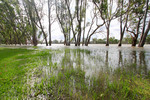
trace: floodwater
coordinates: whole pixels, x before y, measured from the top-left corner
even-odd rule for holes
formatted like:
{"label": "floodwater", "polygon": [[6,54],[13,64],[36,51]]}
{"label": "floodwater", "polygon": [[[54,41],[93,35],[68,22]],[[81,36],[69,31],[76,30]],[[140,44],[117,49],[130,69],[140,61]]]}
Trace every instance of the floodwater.
{"label": "floodwater", "polygon": [[[84,76],[77,77],[76,75],[70,75],[72,76],[70,80],[70,82],[68,86],[69,89],[73,89],[73,93],[74,94],[79,90],[83,91],[82,90],[82,88],[76,88],[79,82],[78,80],[82,81],[83,79],[85,83],[80,83],[80,85],[85,84],[89,88],[87,89],[92,89],[98,93],[99,89],[97,92],[95,86],[96,87],[105,87],[105,83],[106,79],[105,79],[103,84],[98,83],[96,85],[92,79],[93,77],[102,79],[101,73],[104,73],[109,74],[109,78],[110,82],[113,81],[113,77],[116,69],[120,68],[121,69],[125,69],[126,71],[130,71],[136,74],[141,74],[139,75],[147,76],[149,72],[150,68],[150,46],[146,45],[144,48],[132,47],[129,45],[124,45],[121,47],[117,47],[117,45],[111,45],[107,47],[103,45],[89,45],[88,47],[82,46],[78,47],[72,46],[67,47],[62,45],[54,45],[51,47],[47,47],[40,45],[35,49],[43,50],[41,49],[52,49],[52,52],[51,50],[49,51],[50,55],[51,56],[47,56],[41,57],[41,61],[45,62],[46,60],[46,65],[38,68],[39,71],[43,71],[41,77],[35,77],[36,80],[29,80],[33,81],[28,83],[33,83],[33,86],[35,83],[39,84],[39,83],[43,77],[49,77],[45,80],[48,80],[52,75],[59,76],[59,73],[64,73],[64,75],[67,75],[66,72],[71,69],[77,70],[80,74],[80,69],[84,75]],[[46,99],[48,97],[40,93],[40,95],[38,95],[38,98]],[[62,80],[64,84],[68,84],[65,82],[69,80],[67,80],[59,79]],[[84,90],[85,94],[87,90]],[[45,82],[49,85],[50,83]],[[64,86],[59,86],[61,87],[56,87],[59,88]],[[118,73],[117,76],[119,76]],[[71,92],[72,92],[72,91],[68,91]]]}
{"label": "floodwater", "polygon": [[[39,62],[41,66],[38,66],[29,73],[27,77],[28,93],[27,99],[32,99],[30,98],[37,99],[58,99],[58,98],[63,100],[65,96],[66,97],[74,97],[75,100],[76,98],[75,94],[82,95],[82,93],[85,94],[89,91],[95,91],[93,92],[98,94],[97,95],[101,94],[102,97],[104,92],[107,87],[105,83],[106,83],[106,81],[103,77],[101,73],[108,74],[109,74],[109,80],[111,81],[114,79],[111,77],[115,76],[115,72],[118,68],[133,72],[133,73],[142,75],[143,76],[148,76],[148,75],[150,71],[150,45],[145,45],[145,47],[143,48],[136,47],[132,47],[129,45],[124,45],[121,47],[116,46],[118,45],[109,45],[111,46],[107,47],[104,45],[95,44],[87,46],[89,47],[84,46],[76,47],[73,45],[69,46],[65,46],[61,44],[56,44],[49,47],[44,46],[46,45],[38,45],[37,47],[27,46],[6,46],[4,47],[14,48],[18,48],[37,49],[37,52],[48,52],[48,55],[40,56],[39,58],[41,62]],[[58,89],[61,90],[61,95],[58,95]],[[93,77],[98,78],[97,81],[92,80]],[[36,87],[37,84],[42,84],[38,87]],[[82,86],[86,86],[88,88],[83,88]],[[93,93],[89,92],[89,96]],[[63,93],[64,97],[60,97]],[[107,97],[107,95],[105,99],[109,99]],[[40,88],[42,90],[39,92]],[[67,93],[72,93],[71,95]],[[118,77],[120,74],[119,72],[119,75],[117,74]],[[44,92],[46,93],[42,92],[41,91],[46,91]],[[55,76],[57,77],[52,77]],[[96,82],[98,83],[93,83]]]}
{"label": "floodwater", "polygon": [[[85,71],[87,76],[91,76],[96,74],[103,70],[103,71],[108,70],[108,68],[112,70],[112,71],[119,67],[125,67],[123,66],[134,64],[136,67],[136,69],[140,69],[141,71],[141,73],[145,73],[146,74],[149,69],[150,71],[150,45],[145,45],[144,48],[135,47],[131,47],[131,45],[123,45],[122,47],[118,47],[118,46],[113,44],[108,47],[107,47],[103,44],[90,44],[88,47],[86,46],[75,47],[73,44],[70,46],[65,46],[62,44],[53,44],[50,48],[49,46],[47,47],[43,44],[41,45],[39,44],[36,49],[42,50],[43,49],[47,49],[58,50],[62,52],[56,53],[54,51],[50,58],[48,55],[47,59],[47,63],[49,66],[49,63],[57,64],[58,68],[64,66],[71,66],[75,68],[79,66],[80,67]],[[28,45],[29,46],[19,46],[21,45],[15,46],[3,46],[3,45],[0,47],[18,48],[22,48],[33,49],[33,47]],[[141,65],[145,67],[142,69]]]}
{"label": "floodwater", "polygon": [[47,64],[49,67],[49,63],[52,62],[53,64],[57,64],[58,68],[65,67],[69,66],[75,68],[79,67],[85,72],[85,76],[89,76],[88,77],[92,76],[96,76],[99,72],[104,71],[104,72],[110,70],[113,74],[113,70],[114,70],[119,67],[124,67],[127,65],[134,65],[136,70],[139,71],[141,71],[137,73],[147,74],[147,73],[150,69],[150,45],[145,45],[145,47],[143,48],[136,47],[132,47],[129,45],[124,45],[121,47],[117,47],[117,45],[111,45],[108,47],[104,46],[106,45],[92,44],[87,47],[84,46],[76,47],[73,45],[72,45],[69,47],[64,46],[61,44],[62,45],[58,44],[56,45],[52,45],[52,47],[46,47],[42,45],[39,45],[37,49],[49,49],[58,50],[61,52],[57,53],[53,53],[51,57],[48,56],[47,59]]}
{"label": "floodwater", "polygon": [[[75,68],[80,67],[86,74],[84,75],[89,76],[95,76],[101,71],[105,71],[110,70],[112,71],[119,67],[125,67],[126,65],[130,65],[134,64],[134,65],[136,68],[136,70],[140,70],[141,72],[139,73],[147,74],[147,73],[150,69],[150,45],[145,45],[144,48],[135,47],[131,47],[131,45],[123,45],[122,47],[118,47],[118,46],[113,44],[108,47],[107,47],[103,44],[91,44],[88,46],[84,46],[76,47],[72,44],[71,46],[65,46],[62,44],[52,44],[52,46],[50,47],[48,46],[47,48],[44,44],[40,45],[40,43],[35,49],[43,50],[44,49],[50,49],[54,50],[52,54],[50,51],[51,56],[44,57],[44,61],[46,58],[47,64],[48,67],[50,64],[50,63],[57,64],[57,66],[58,68],[65,67],[69,66]],[[2,44],[2,47],[17,48],[22,48],[33,49],[33,47],[31,46],[3,46]],[[47,73],[50,73],[48,72],[50,71],[46,70]],[[59,52],[57,52],[58,49]],[[48,68],[47,67],[43,67],[46,68]]]}

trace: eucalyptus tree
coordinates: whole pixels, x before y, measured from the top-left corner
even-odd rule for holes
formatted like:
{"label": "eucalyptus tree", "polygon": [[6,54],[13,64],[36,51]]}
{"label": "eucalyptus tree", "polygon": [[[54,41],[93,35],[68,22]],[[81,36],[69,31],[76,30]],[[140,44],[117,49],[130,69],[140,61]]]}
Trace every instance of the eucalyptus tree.
{"label": "eucalyptus tree", "polygon": [[5,19],[3,18],[6,18],[6,13],[2,13],[6,10],[2,9],[5,8],[4,4],[1,0],[0,5],[0,36],[2,40],[2,37],[5,41],[6,44],[6,40],[7,40],[5,36],[5,25],[4,27],[5,23]]}
{"label": "eucalyptus tree", "polygon": [[109,42],[110,28],[111,21],[115,18],[116,18],[116,14],[118,13],[118,8],[116,7],[115,9],[114,2],[113,0],[102,0],[101,6],[102,12],[102,19],[105,23],[105,25],[107,32],[107,37],[106,46],[109,46]]}
{"label": "eucalyptus tree", "polygon": [[56,18],[52,15],[52,13],[54,10],[55,0],[49,0],[47,1],[48,5],[48,13],[49,27],[49,46],[51,46],[51,35],[52,31],[51,33],[52,29],[51,31],[52,27],[51,29],[53,23],[54,23]]}
{"label": "eucalyptus tree", "polygon": [[12,43],[16,44],[18,43],[20,44],[19,38],[18,40],[17,37],[18,39],[17,35],[19,35],[17,27],[16,17],[14,8],[13,3],[15,2],[9,1],[1,0],[0,5],[1,3],[1,7],[0,11],[1,15],[0,14],[1,18],[0,16],[1,20],[0,26],[1,28],[1,32],[0,32],[5,40],[5,43],[8,44],[14,44]]}
{"label": "eucalyptus tree", "polygon": [[[100,9],[98,5],[102,3],[100,2],[96,2],[92,1],[95,2],[93,4],[97,6],[93,6],[93,8],[91,14],[92,14],[91,17],[91,21],[86,23],[86,26],[89,27],[87,31],[88,31],[87,34],[85,41],[85,46],[89,46],[88,45],[90,42],[91,37],[95,34],[98,33],[102,32],[101,29],[101,27],[106,23],[102,20],[101,19],[102,15],[101,10],[103,9]],[[98,11],[97,9],[98,7]],[[96,23],[96,27],[95,25]],[[100,22],[101,21],[103,22]]]}
{"label": "eucalyptus tree", "polygon": [[[73,34],[73,38],[75,42],[75,46],[80,46],[81,42],[81,37],[83,33],[83,37],[84,37],[85,31],[85,25],[86,24],[82,25],[84,19],[84,24],[86,21],[85,22],[86,16],[86,5],[87,1],[85,0],[74,0],[76,1],[72,0],[65,0],[65,4],[67,5],[67,9],[69,14],[69,18],[71,23],[71,29]],[[72,3],[74,3],[74,6],[71,6]]]}
{"label": "eucalyptus tree", "polygon": [[32,4],[30,0],[23,0],[23,5],[26,13],[27,19],[27,26],[30,31],[31,33],[32,31],[32,41],[34,46],[37,46],[38,43],[37,38],[37,27],[35,23],[37,23],[37,19],[36,16],[37,18],[35,11],[33,7],[34,6],[30,4]]}
{"label": "eucalyptus tree", "polygon": [[118,13],[120,17],[119,20],[120,18],[120,39],[118,45],[119,46],[123,45],[122,44],[122,42],[126,28],[127,24],[130,11],[130,5],[131,7],[130,2],[130,0],[118,0],[117,4],[118,4],[119,9],[119,13]]}
{"label": "eucalyptus tree", "polygon": [[147,16],[150,10],[149,7],[149,0],[146,0],[145,4],[146,6],[144,15],[143,22],[142,31],[139,44],[138,46],[141,47],[143,47],[145,43],[147,35],[148,35],[150,28],[150,18],[149,20],[150,15],[148,18],[148,24],[146,29],[146,24]]}
{"label": "eucalyptus tree", "polygon": [[[39,4],[38,7],[34,0],[31,0],[31,4],[33,4],[30,6],[33,6],[36,14],[39,25],[37,24],[36,24],[41,30],[43,34],[45,40],[46,46],[48,46],[47,37],[47,36],[44,30],[44,26],[42,24],[41,20],[43,16],[43,14],[41,14],[40,13],[41,10],[41,13],[44,13],[42,12],[43,6],[42,1],[38,1],[40,2],[40,6]],[[38,8],[39,8],[39,9],[38,10]],[[41,16],[40,17],[40,15],[41,15]]]}
{"label": "eucalyptus tree", "polygon": [[67,9],[67,5],[65,5],[65,1],[60,0],[56,0],[58,1],[55,1],[56,9],[56,13],[58,21],[60,25],[62,31],[64,35],[64,45],[65,45],[69,46],[70,45],[71,33],[71,22],[69,16],[68,10]]}
{"label": "eucalyptus tree", "polygon": [[85,0],[85,2],[83,6],[84,10],[84,21],[83,32],[82,45],[82,47],[85,43],[85,36],[86,24],[86,19],[87,7],[87,0]]}
{"label": "eucalyptus tree", "polygon": [[[92,29],[93,27],[91,26],[94,26],[95,20],[97,13],[96,11],[95,13],[95,9],[93,9],[94,11],[92,12],[93,14],[91,22],[90,22],[86,20],[87,18],[87,13],[86,13],[88,8],[88,4],[89,5],[92,3],[89,1],[85,0],[81,1],[83,0],[65,0],[65,4],[67,5],[67,9],[68,11],[71,24],[71,28],[73,35],[72,41],[73,39],[75,43],[75,46],[80,46],[81,42],[81,36],[82,38],[82,45],[86,44],[84,45],[88,46],[90,40],[92,35],[97,32],[97,31],[101,25],[97,25],[96,29],[93,30],[93,32]],[[85,40],[85,33],[87,29],[87,27],[91,27],[88,30],[88,32]],[[74,6],[70,5],[73,4],[74,4]],[[87,3],[91,3],[89,4]],[[92,32],[91,34],[91,30]]]}
{"label": "eucalyptus tree", "polygon": [[71,28],[73,34],[73,38],[75,43],[75,46],[77,46],[77,42],[76,35],[77,34],[75,30],[75,27],[74,22],[75,16],[74,12],[71,12],[71,4],[72,0],[65,0],[65,3],[67,7],[67,9],[69,16]]}
{"label": "eucalyptus tree", "polygon": [[[131,1],[130,2],[132,6],[131,5],[131,10],[129,16],[129,20],[127,25],[127,29],[126,29],[127,31],[130,35],[132,39],[132,46],[136,46],[138,37],[139,37],[140,33],[142,33],[142,26],[143,28],[142,23],[144,23],[144,19],[145,9],[146,5],[144,4],[146,3],[145,0],[133,0]],[[145,28],[145,25],[144,26]],[[142,37],[142,34],[141,35]]]}
{"label": "eucalyptus tree", "polygon": [[80,46],[81,38],[82,28],[81,24],[83,20],[82,21],[83,17],[83,0],[76,0],[75,10],[76,14],[76,19],[78,23],[76,28],[77,30],[77,34],[78,32],[77,37],[77,45]]}
{"label": "eucalyptus tree", "polygon": [[[108,29],[107,33],[108,31],[107,38],[108,38],[107,41],[109,38],[109,29],[110,23],[113,18],[114,16],[115,18],[114,14],[111,18],[109,17],[111,16],[107,17],[108,12],[107,10],[108,8],[108,4],[107,0],[92,0],[93,5],[94,4],[96,10],[98,10],[93,13],[94,17],[93,15],[92,20],[90,24],[90,28],[89,28],[85,43],[85,44],[87,47],[89,43],[91,38],[97,31],[97,30],[101,30],[101,27],[105,26],[103,25],[108,26],[107,30]],[[92,27],[95,21],[95,17],[96,19],[96,28],[93,28],[95,29],[91,32]],[[97,22],[100,20],[101,23]],[[111,7],[110,7],[111,9],[113,8]],[[108,18],[109,18],[109,20],[107,19]]]}
{"label": "eucalyptus tree", "polygon": [[18,0],[15,0],[15,4],[13,5],[15,9],[16,18],[16,22],[17,28],[19,30],[17,30],[19,34],[17,36],[18,40],[23,44],[26,44],[27,46],[27,42],[30,41],[31,41],[31,32],[29,35],[29,31],[31,30],[28,30],[27,17],[24,13],[24,9],[22,4],[23,3]]}

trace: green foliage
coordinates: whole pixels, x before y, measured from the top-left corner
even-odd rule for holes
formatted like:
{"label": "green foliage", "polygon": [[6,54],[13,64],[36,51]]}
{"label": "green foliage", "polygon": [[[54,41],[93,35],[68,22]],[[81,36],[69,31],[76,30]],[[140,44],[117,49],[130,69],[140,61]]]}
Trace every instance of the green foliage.
{"label": "green foliage", "polygon": [[19,2],[16,0],[6,1],[8,0],[2,0],[0,3],[1,6],[0,11],[0,29],[1,27],[0,33],[4,41],[3,42],[3,43],[8,44],[26,44],[26,42],[31,40],[30,37],[31,37],[33,33],[31,29],[32,28],[30,24],[27,19],[28,15],[26,15],[22,16],[23,12],[23,10],[20,6]]}
{"label": "green foliage", "polygon": [[116,44],[120,41],[114,38],[116,37],[110,37],[109,40],[110,43],[112,44]]}
{"label": "green foliage", "polygon": [[101,7],[103,17],[107,19],[108,17],[108,1],[107,0],[103,0],[100,6],[100,9]]}
{"label": "green foliage", "polygon": [[[97,44],[105,44],[106,42],[106,38],[102,39],[93,38],[92,43]],[[109,40],[110,44],[117,44],[119,42],[116,38],[115,40],[115,37],[110,37]]]}
{"label": "green foliage", "polygon": [[149,34],[146,39],[146,43],[149,44],[150,44],[150,34]]}
{"label": "green foliage", "polygon": [[126,35],[126,36],[125,38],[124,36],[123,43],[127,44],[131,44],[132,43],[132,39],[130,35]]}
{"label": "green foliage", "polygon": [[53,40],[52,43],[59,43],[59,41],[57,40]]}

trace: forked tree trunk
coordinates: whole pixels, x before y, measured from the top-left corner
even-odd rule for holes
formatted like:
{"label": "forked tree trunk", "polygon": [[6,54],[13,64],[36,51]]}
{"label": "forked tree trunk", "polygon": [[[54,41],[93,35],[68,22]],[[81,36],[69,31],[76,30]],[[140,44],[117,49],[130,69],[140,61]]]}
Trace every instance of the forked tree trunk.
{"label": "forked tree trunk", "polygon": [[150,26],[150,19],[146,30],[141,41],[140,41],[138,46],[141,47],[143,47],[145,43],[148,32],[149,34]]}
{"label": "forked tree trunk", "polygon": [[150,29],[150,18],[148,24],[146,31],[145,28],[146,21],[148,10],[149,4],[148,6],[149,0],[147,0],[146,3],[146,8],[144,16],[143,26],[142,33],[138,47],[143,47],[145,43],[147,35]]}
{"label": "forked tree trunk", "polygon": [[[123,22],[122,14],[121,12],[120,21],[120,38],[118,46],[121,47],[122,46],[122,42],[125,31],[127,25],[128,19],[129,14],[128,16],[129,9],[128,7],[127,14],[124,27],[122,26]],[[122,0],[121,5],[123,11],[123,0]],[[128,6],[129,8],[130,3]]]}
{"label": "forked tree trunk", "polygon": [[135,47],[137,42],[137,38],[133,37],[135,38],[132,38],[132,46]]}

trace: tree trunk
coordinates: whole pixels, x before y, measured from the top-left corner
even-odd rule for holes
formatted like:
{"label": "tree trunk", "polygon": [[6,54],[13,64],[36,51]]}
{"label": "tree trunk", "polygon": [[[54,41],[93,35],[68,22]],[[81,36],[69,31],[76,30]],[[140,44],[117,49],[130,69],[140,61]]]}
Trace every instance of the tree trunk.
{"label": "tree trunk", "polygon": [[120,40],[118,46],[122,46],[123,33],[122,32],[122,16],[123,4],[123,0],[122,0],[121,5],[121,10],[120,23]]}
{"label": "tree trunk", "polygon": [[143,47],[145,43],[146,37],[150,29],[150,19],[148,25],[148,26],[145,32],[145,25],[148,11],[149,4],[148,6],[149,0],[147,0],[146,3],[146,8],[143,21],[143,25],[142,32],[139,44],[138,46],[141,47]]}
{"label": "tree trunk", "polygon": [[68,46],[70,46],[70,36],[71,38],[70,34],[71,35],[70,31],[70,27],[69,29],[69,35]]}
{"label": "tree trunk", "polygon": [[64,33],[64,45],[66,45],[66,35]]}
{"label": "tree trunk", "polygon": [[77,46],[77,43],[76,34],[74,30],[73,22],[73,18],[71,13],[70,8],[68,4],[68,0],[65,0],[65,2],[67,6],[68,11],[70,19],[71,23],[70,21],[71,25],[71,28],[72,30],[75,43],[75,46]]}
{"label": "tree trunk", "polygon": [[[29,6],[29,8],[26,9],[26,7],[24,3],[23,4],[25,8],[25,12],[26,11],[27,15],[29,15],[28,19],[29,23],[30,23],[31,20],[32,32],[32,44],[35,46],[37,46],[38,42],[37,44],[36,30],[36,27],[34,23],[35,21],[35,17],[33,17],[32,13],[31,9],[32,10]],[[30,20],[29,22],[29,17],[30,19]],[[28,2],[29,4],[29,1]],[[28,9],[28,12],[27,10]]]}
{"label": "tree trunk", "polygon": [[118,46],[121,47],[122,46],[122,42],[123,36],[121,34],[120,39]]}
{"label": "tree trunk", "polygon": [[[127,25],[127,21],[128,21],[128,14],[126,18],[126,21],[123,29],[122,29],[122,21],[120,22],[120,40],[118,46],[120,47],[120,46],[122,46],[123,35],[124,36],[125,30]],[[122,19],[121,20],[122,20]]]}
{"label": "tree trunk", "polygon": [[108,24],[107,31],[107,37],[106,46],[109,46],[109,33],[110,29],[109,31],[109,26]]}
{"label": "tree trunk", "polygon": [[120,23],[120,40],[118,46],[121,47],[122,46],[122,42],[124,35],[127,24],[128,20],[128,15],[129,17],[128,13],[127,13],[125,25],[124,26],[122,30],[122,14],[120,20],[121,20]]}
{"label": "tree trunk", "polygon": [[146,30],[141,41],[139,43],[138,47],[143,47],[145,43],[148,32],[149,34],[150,26],[150,19]]}
{"label": "tree trunk", "polygon": [[137,42],[137,38],[135,37],[133,37],[132,40],[132,46],[135,47]]}
{"label": "tree trunk", "polygon": [[48,0],[48,11],[49,23],[49,46],[51,46],[51,15],[50,17],[51,13],[50,2],[50,0]]}
{"label": "tree trunk", "polygon": [[78,39],[77,43],[78,41],[78,46],[80,46],[81,38],[81,24],[80,22],[79,29],[78,36],[77,41]]}
{"label": "tree trunk", "polygon": [[122,41],[124,33],[123,35],[122,30],[122,15],[120,18],[121,22],[120,20],[120,38],[118,46],[120,46],[118,47],[122,46]]}
{"label": "tree trunk", "polygon": [[[33,28],[34,30],[33,30],[33,44],[34,46],[37,46],[37,37],[36,36],[35,28]],[[34,26],[33,26],[34,27]]]}
{"label": "tree trunk", "polygon": [[34,23],[32,22],[33,34],[33,45],[36,46],[37,46],[37,40],[35,27]]}
{"label": "tree trunk", "polygon": [[82,41],[82,47],[85,43],[84,44],[85,40],[84,42],[85,33],[86,21],[86,10],[87,0],[85,0],[85,9],[84,22],[84,28]]}
{"label": "tree trunk", "polygon": [[88,46],[90,38],[89,40],[88,36],[85,41],[85,46]]}
{"label": "tree trunk", "polygon": [[42,32],[46,43],[46,46],[48,46],[48,44],[46,34],[44,31],[40,18],[36,7],[35,2],[34,3],[35,11],[37,15],[37,16],[40,26]]}

